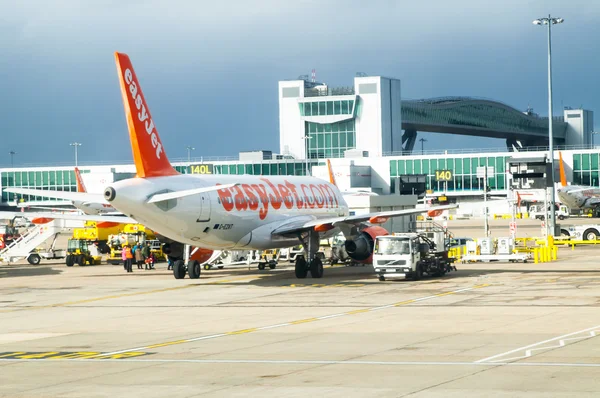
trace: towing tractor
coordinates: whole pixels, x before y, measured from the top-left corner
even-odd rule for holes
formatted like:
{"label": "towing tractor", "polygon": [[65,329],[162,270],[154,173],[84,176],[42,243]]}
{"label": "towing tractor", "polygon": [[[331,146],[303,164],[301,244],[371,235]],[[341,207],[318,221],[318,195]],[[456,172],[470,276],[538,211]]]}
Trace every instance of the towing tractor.
{"label": "towing tractor", "polygon": [[452,265],[453,259],[448,259],[448,251],[445,245],[445,232],[439,232],[413,233],[399,233],[391,235],[380,236],[376,238],[373,256],[373,266],[380,281],[384,281],[388,278],[397,278],[418,280],[425,275],[432,276],[442,276],[451,271],[457,269]]}
{"label": "towing tractor", "polygon": [[84,239],[68,239],[67,254],[65,260],[66,266],[71,267],[76,264],[80,266],[89,265],[100,265],[102,257],[100,254],[96,243],[90,243]]}

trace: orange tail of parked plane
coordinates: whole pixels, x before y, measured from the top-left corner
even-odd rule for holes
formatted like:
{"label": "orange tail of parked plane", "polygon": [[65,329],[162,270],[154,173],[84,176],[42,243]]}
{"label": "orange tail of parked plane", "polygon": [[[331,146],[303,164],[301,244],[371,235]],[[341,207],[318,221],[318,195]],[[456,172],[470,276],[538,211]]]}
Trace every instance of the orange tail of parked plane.
{"label": "orange tail of parked plane", "polygon": [[87,191],[81,176],[79,169],[76,166],[75,168],[75,172],[77,187],[77,192],[84,193],[88,192]]}
{"label": "orange tail of parked plane", "polygon": [[565,187],[568,185],[567,182],[566,175],[564,167],[564,163],[562,158],[562,154],[559,150],[559,168],[561,184],[564,188]]}
{"label": "orange tail of parked plane", "polygon": [[327,164],[329,177],[330,183],[336,186],[338,186],[337,185],[331,163],[329,159],[326,160]]}
{"label": "orange tail of parked plane", "polygon": [[115,56],[124,106],[130,137],[134,161],[138,177],[143,178],[175,175],[179,174],[171,165],[168,159],[164,148],[155,126],[138,80],[129,57],[125,54],[116,52]]}

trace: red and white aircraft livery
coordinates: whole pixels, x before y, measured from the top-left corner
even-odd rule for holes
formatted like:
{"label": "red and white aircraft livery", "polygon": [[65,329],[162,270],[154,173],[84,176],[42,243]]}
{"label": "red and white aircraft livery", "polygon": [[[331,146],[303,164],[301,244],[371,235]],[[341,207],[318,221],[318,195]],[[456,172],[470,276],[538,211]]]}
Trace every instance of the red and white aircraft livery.
{"label": "red and white aircraft livery", "polygon": [[[294,267],[297,278],[305,278],[309,270],[313,278],[323,277],[323,265],[316,255],[320,238],[343,232],[347,239],[345,246],[350,256],[358,261],[370,261],[375,237],[389,232],[376,224],[384,223],[388,218],[424,212],[429,209],[415,209],[383,212],[354,216],[348,216],[348,207],[336,184],[312,177],[288,176],[187,175],[178,173],[170,164],[147,103],[129,58],[126,54],[115,53],[117,68],[137,174],[136,178],[119,181],[106,188],[103,197],[118,210],[173,241],[209,249],[267,249],[288,247],[301,243],[305,249],[306,257],[299,256]],[[181,257],[174,264],[174,274],[177,279],[184,278],[186,271],[192,279],[200,277],[200,264],[192,260],[186,265]]]}

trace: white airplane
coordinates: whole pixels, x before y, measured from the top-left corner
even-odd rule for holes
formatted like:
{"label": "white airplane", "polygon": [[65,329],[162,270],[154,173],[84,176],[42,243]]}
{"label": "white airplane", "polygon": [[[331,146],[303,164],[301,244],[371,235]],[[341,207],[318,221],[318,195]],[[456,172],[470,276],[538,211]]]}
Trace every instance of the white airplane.
{"label": "white airplane", "polygon": [[[112,205],[105,200],[102,194],[88,194],[79,169],[75,166],[75,171],[78,195],[73,195],[73,192],[60,191],[25,188],[8,188],[3,191],[17,194],[62,199],[66,201],[60,204],[53,205],[71,205],[80,210],[85,214],[92,215],[110,214],[115,215],[120,213],[114,209]],[[21,207],[26,207],[50,210],[57,210],[59,209],[39,206],[40,202],[25,202],[16,206]],[[65,209],[60,210],[65,212]]]}
{"label": "white airplane", "polygon": [[560,201],[563,203],[570,209],[582,210],[591,209],[596,217],[600,212],[600,188],[590,186],[572,185],[568,185],[561,152],[559,152],[559,166],[561,183],[562,187],[556,190]]}
{"label": "white airplane", "polygon": [[[309,271],[313,278],[322,278],[323,264],[316,254],[319,248],[319,241],[342,232],[346,238],[345,249],[353,260],[367,263],[371,261],[375,237],[389,233],[378,224],[385,223],[389,218],[454,208],[456,204],[434,208],[397,210],[349,216],[348,207],[330,172],[331,183],[314,177],[292,176],[211,175],[180,174],[170,164],[130,60],[126,54],[115,53],[116,63],[137,176],[133,178],[116,182],[105,189],[104,199],[125,215],[157,232],[170,246],[175,279],[183,279],[187,271],[191,279],[200,278],[200,263],[194,259],[185,264],[184,244],[214,250],[260,250],[290,247],[301,243],[306,256],[297,256],[295,264],[296,278],[305,278]],[[70,193],[70,197],[89,202],[93,200],[82,193]],[[103,216],[101,220],[112,221],[118,217]],[[72,218],[64,214],[56,218]]]}
{"label": "white airplane", "polygon": [[[106,188],[103,197],[118,210],[173,241],[214,250],[230,249],[259,250],[289,247],[301,243],[305,251],[305,257],[299,256],[295,265],[296,278],[305,278],[309,270],[313,279],[323,276],[323,262],[316,256],[320,239],[335,235],[341,230],[346,238],[345,246],[349,256],[358,261],[371,261],[374,237],[389,233],[377,224],[385,223],[390,217],[404,216],[428,211],[419,209],[400,210],[348,216],[348,207],[336,185],[314,177],[288,176],[270,176],[200,175],[180,174],[170,164],[130,60],[126,54],[115,53],[117,68],[137,174],[135,178],[119,181]],[[173,264],[174,276],[178,279],[184,278],[186,271],[192,279],[200,277],[200,265],[194,261],[185,264],[182,257]]]}

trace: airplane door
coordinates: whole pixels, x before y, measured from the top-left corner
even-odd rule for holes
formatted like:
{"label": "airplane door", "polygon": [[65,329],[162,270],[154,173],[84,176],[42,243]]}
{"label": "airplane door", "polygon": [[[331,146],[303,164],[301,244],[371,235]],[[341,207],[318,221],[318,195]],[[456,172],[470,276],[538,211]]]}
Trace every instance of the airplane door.
{"label": "airplane door", "polygon": [[197,219],[196,222],[206,222],[210,221],[211,211],[211,204],[210,200],[209,193],[203,193],[199,195],[200,197],[200,205],[199,214]]}

